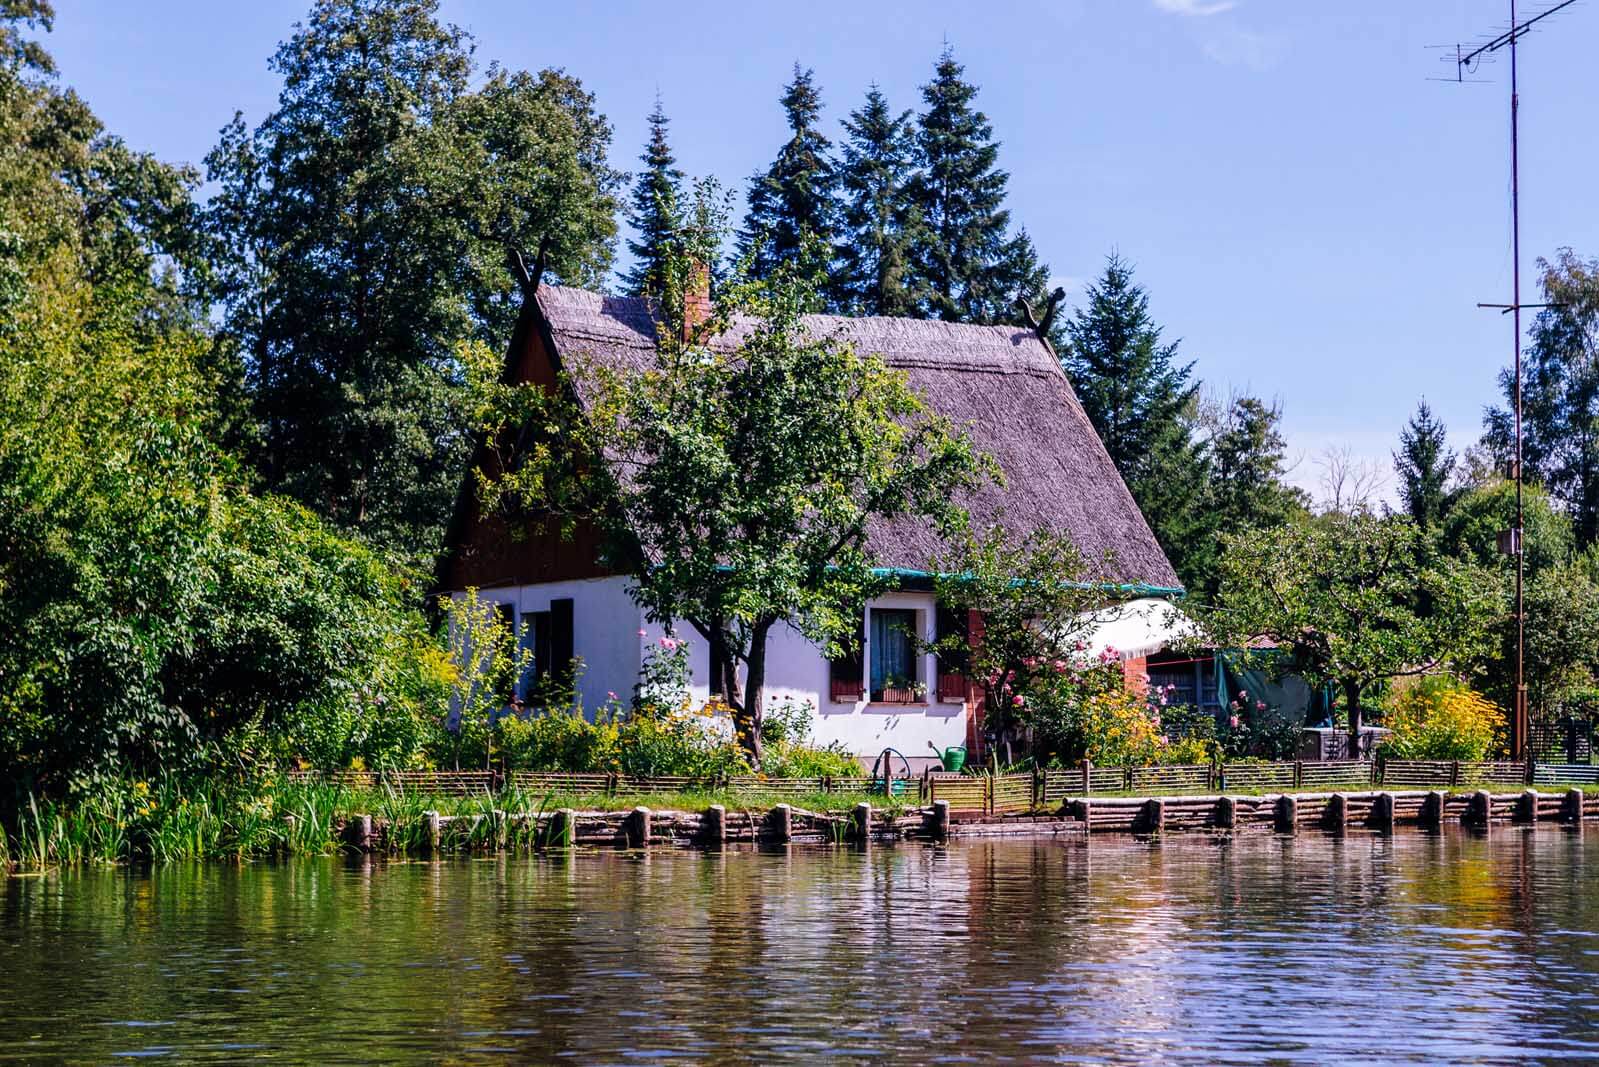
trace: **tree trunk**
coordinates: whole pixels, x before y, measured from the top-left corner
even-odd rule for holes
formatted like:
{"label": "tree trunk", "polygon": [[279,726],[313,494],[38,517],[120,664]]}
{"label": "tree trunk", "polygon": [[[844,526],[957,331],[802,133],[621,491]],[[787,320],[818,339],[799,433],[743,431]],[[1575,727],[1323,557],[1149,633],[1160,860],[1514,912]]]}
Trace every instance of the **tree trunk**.
{"label": "tree trunk", "polygon": [[764,718],[764,699],[767,641],[773,621],[761,621],[751,628],[746,677],[739,725],[739,740],[750,754],[755,770],[762,770],[763,746],[761,734]]}
{"label": "tree trunk", "polygon": [[1348,758],[1358,759],[1360,755],[1360,731],[1362,724],[1362,710],[1360,704],[1361,685],[1357,681],[1347,680],[1343,683],[1348,707],[1348,726],[1349,734],[1347,748]]}

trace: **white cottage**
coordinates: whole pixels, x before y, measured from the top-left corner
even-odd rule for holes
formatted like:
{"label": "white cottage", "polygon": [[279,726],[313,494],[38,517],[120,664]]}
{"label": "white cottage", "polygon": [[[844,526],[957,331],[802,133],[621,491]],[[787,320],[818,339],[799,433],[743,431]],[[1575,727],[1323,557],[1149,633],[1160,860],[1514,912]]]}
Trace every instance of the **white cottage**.
{"label": "white cottage", "polygon": [[[996,458],[1006,486],[984,486],[964,502],[978,526],[1001,515],[1012,529],[1044,527],[1069,535],[1087,559],[1110,555],[1130,595],[1150,601],[1133,614],[1150,633],[1122,650],[1131,676],[1142,675],[1142,655],[1162,645],[1167,629],[1182,618],[1165,601],[1182,593],[1176,575],[1110,459],[1047,344],[1028,327],[966,325],[916,319],[813,317],[812,329],[841,334],[900,369],[935,410],[966,429],[978,447]],[[774,631],[769,646],[768,691],[772,699],[797,698],[814,704],[816,740],[841,743],[865,759],[890,746],[914,758],[951,745],[974,747],[978,702],[969,681],[920,651],[910,634],[932,641],[944,627],[970,624],[938,609],[926,568],[940,546],[934,531],[919,522],[895,521],[874,525],[867,541],[875,563],[898,578],[898,589],[865,606],[862,655],[834,663],[791,628]],[[511,537],[501,517],[477,513],[464,493],[440,573],[442,589],[472,588],[500,603],[543,674],[581,657],[580,697],[585,708],[599,707],[610,693],[631,693],[646,650],[664,634],[629,597],[627,578],[603,569],[593,535]],[[578,361],[625,370],[646,365],[654,349],[656,325],[644,300],[543,285],[526,301],[510,345],[506,373],[510,379],[552,386],[563,366]],[[698,696],[708,696],[712,665],[701,641],[692,676]]]}

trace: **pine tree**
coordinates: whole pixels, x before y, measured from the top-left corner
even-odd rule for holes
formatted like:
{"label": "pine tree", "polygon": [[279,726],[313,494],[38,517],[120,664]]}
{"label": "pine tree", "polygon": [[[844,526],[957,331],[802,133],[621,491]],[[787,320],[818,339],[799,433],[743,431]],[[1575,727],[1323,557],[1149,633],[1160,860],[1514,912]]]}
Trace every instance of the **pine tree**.
{"label": "pine tree", "polygon": [[825,283],[831,274],[829,261],[836,235],[836,201],[837,175],[830,154],[831,142],[816,128],[821,109],[820,88],[814,84],[814,72],[795,64],[793,81],[785,87],[780,101],[793,134],[765,173],[753,176],[747,198],[747,214],[739,242],[739,254],[749,258],[750,273],[757,278],[769,278],[781,264],[797,264],[802,273]]}
{"label": "pine tree", "polygon": [[1030,239],[1025,234],[1009,235],[1009,212],[1003,207],[1009,175],[997,167],[998,149],[987,117],[971,105],[979,88],[963,79],[964,70],[947,47],[936,65],[933,80],[921,88],[926,109],[918,118],[917,133],[921,169],[911,187],[912,201],[925,228],[914,257],[914,286],[922,297],[924,315],[952,321],[987,323],[1017,321],[1016,297],[1041,293],[1049,272],[1039,264]]}
{"label": "pine tree", "polygon": [[1198,384],[1191,382],[1192,364],[1174,365],[1177,343],[1161,344],[1161,329],[1151,320],[1146,292],[1132,280],[1132,267],[1113,254],[1100,281],[1089,287],[1087,307],[1079,308],[1065,328],[1070,344],[1062,363],[1088,416],[1179,575],[1192,582],[1199,572],[1188,561],[1201,555],[1212,539],[1204,514],[1207,472],[1206,445],[1195,435]]}
{"label": "pine tree", "polygon": [[634,258],[634,265],[621,279],[628,294],[658,297],[662,288],[670,238],[677,227],[683,172],[676,166],[667,135],[668,120],[659,96],[649,117],[649,139],[639,158],[646,170],[634,184],[629,221],[639,236],[627,242],[627,248]]}
{"label": "pine tree", "polygon": [[1395,469],[1400,479],[1400,494],[1408,513],[1421,529],[1428,530],[1441,519],[1447,503],[1447,484],[1456,463],[1456,455],[1447,448],[1446,426],[1435,417],[1424,399],[1401,434],[1401,449],[1394,454]]}
{"label": "pine tree", "polygon": [[917,304],[910,277],[912,249],[919,239],[920,219],[909,193],[917,154],[910,110],[894,116],[883,93],[874,84],[861,107],[842,121],[848,135],[838,172],[842,200],[839,257],[844,309],[855,314],[897,316],[914,315]]}

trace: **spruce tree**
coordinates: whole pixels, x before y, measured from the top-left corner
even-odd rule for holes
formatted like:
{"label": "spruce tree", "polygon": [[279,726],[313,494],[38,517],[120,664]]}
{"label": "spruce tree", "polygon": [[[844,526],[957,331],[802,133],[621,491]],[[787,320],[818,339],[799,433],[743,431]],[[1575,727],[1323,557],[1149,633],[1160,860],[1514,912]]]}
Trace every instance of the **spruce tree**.
{"label": "spruce tree", "polygon": [[909,192],[914,173],[916,148],[911,110],[894,115],[884,94],[874,85],[868,92],[865,103],[842,122],[847,134],[838,171],[841,196],[839,267],[843,309],[855,314],[898,316],[915,315],[917,303],[910,276],[912,251],[919,238],[920,220]]}
{"label": "spruce tree", "polygon": [[1100,281],[1089,287],[1087,306],[1078,309],[1065,329],[1070,344],[1062,363],[1088,416],[1179,575],[1192,582],[1198,574],[1188,558],[1199,558],[1212,540],[1204,516],[1207,470],[1206,446],[1195,434],[1198,384],[1191,381],[1193,364],[1176,365],[1177,343],[1162,344],[1160,329],[1150,317],[1146,292],[1133,281],[1131,266],[1113,254]]}
{"label": "spruce tree", "polygon": [[933,80],[921,88],[926,109],[918,118],[917,135],[921,168],[911,188],[912,201],[925,227],[914,256],[914,285],[922,297],[924,315],[954,321],[986,323],[1018,321],[1014,300],[1020,295],[1038,296],[1048,275],[1025,234],[1009,234],[1009,212],[1003,207],[1009,175],[997,167],[998,149],[987,117],[972,106],[979,88],[963,79],[964,70],[947,47],[936,65]]}
{"label": "spruce tree", "polygon": [[669,120],[658,97],[649,118],[649,138],[639,158],[646,168],[634,184],[628,220],[638,235],[626,243],[635,263],[622,277],[623,288],[631,295],[658,297],[664,281],[670,239],[677,226],[683,174],[676,166],[667,135]]}
{"label": "spruce tree", "polygon": [[1401,434],[1401,449],[1394,454],[1395,469],[1400,479],[1400,494],[1408,513],[1423,531],[1430,529],[1441,519],[1447,504],[1447,484],[1456,463],[1456,455],[1447,448],[1446,426],[1435,417],[1424,399]]}
{"label": "spruce tree", "polygon": [[[795,63],[793,81],[786,86],[780,100],[792,134],[766,172],[752,177],[747,199],[747,214],[739,242],[739,254],[748,257],[752,277],[770,278],[781,264],[797,264],[803,273],[825,284],[830,276],[830,259],[835,238],[837,177],[829,140],[816,128],[821,109],[820,88],[814,83],[814,72]],[[828,295],[836,302],[837,292]]]}

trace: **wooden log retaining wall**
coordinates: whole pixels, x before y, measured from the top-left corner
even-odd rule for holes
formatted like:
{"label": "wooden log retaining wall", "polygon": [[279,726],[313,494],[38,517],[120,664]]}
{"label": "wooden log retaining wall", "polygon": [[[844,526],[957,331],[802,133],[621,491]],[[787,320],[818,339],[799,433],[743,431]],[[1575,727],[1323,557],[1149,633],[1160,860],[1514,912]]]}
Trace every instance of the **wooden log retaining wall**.
{"label": "wooden log retaining wall", "polygon": [[843,843],[901,839],[932,840],[1002,834],[1116,833],[1121,834],[1258,831],[1389,832],[1399,825],[1433,829],[1449,824],[1476,826],[1521,823],[1571,824],[1599,818],[1599,793],[1519,791],[1518,792],[1407,790],[1245,795],[1200,795],[1149,797],[1069,797],[1051,814],[959,812],[943,799],[924,809],[895,813],[860,804],[850,812],[809,812],[782,803],[770,811],[729,811],[717,804],[703,811],[580,811],[569,809],[527,815],[500,811],[452,816],[426,811],[417,826],[398,826],[368,813],[347,816],[336,825],[340,838],[351,852],[414,852],[425,854],[517,848],[557,849],[571,847],[642,848],[664,846],[724,847],[729,844]]}

